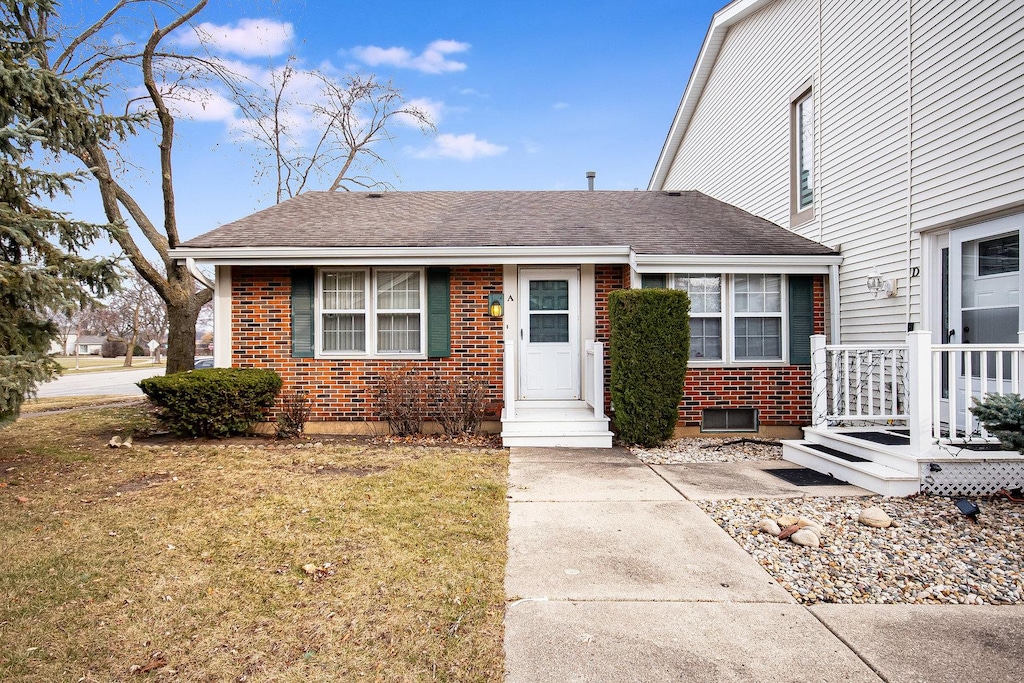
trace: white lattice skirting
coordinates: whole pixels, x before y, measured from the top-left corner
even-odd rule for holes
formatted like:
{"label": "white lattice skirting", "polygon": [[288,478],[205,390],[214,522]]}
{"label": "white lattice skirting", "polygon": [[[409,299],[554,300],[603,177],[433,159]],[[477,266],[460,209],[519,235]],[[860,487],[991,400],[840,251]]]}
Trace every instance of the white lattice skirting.
{"label": "white lattice skirting", "polygon": [[938,464],[942,471],[932,471],[931,463],[924,462],[920,464],[921,492],[937,495],[952,496],[990,495],[1001,489],[1024,488],[1024,462],[1001,462],[997,461],[971,462],[955,462],[943,461]]}

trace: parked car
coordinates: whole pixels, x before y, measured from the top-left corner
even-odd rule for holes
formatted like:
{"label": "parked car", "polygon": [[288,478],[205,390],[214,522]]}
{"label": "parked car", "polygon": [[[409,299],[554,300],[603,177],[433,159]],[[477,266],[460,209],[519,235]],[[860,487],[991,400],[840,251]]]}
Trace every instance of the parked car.
{"label": "parked car", "polygon": [[194,369],[213,368],[214,366],[214,362],[212,357],[205,357],[201,358],[196,358],[194,361]]}

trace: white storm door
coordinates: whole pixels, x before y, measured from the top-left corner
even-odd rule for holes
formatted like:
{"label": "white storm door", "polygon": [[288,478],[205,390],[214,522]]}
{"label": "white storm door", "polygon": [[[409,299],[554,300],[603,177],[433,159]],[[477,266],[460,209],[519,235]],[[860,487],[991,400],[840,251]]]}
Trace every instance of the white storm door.
{"label": "white storm door", "polygon": [[[1015,221],[1001,219],[950,233],[949,271],[949,327],[945,336],[950,344],[977,344],[1016,343],[1021,325],[1021,271],[1019,254],[1020,232]],[[997,361],[995,352],[958,354],[956,400],[958,431],[965,427],[965,406],[970,402],[967,391],[969,381],[970,396],[980,398],[989,392],[1009,393],[1013,390],[1010,378],[1010,353],[1003,354],[1002,375],[997,377]],[[970,377],[966,377],[966,355],[970,355]],[[981,368],[983,361],[986,367],[983,375]]]}
{"label": "white storm door", "polygon": [[519,398],[526,400],[574,400],[580,398],[579,311],[579,269],[522,269],[520,273],[520,315],[519,326],[520,348],[519,361],[520,365]]}

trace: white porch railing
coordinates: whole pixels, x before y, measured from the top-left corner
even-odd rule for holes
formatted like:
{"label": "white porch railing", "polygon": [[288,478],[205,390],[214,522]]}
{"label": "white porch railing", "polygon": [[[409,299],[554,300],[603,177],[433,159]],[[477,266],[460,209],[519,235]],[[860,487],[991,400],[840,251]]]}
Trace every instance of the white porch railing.
{"label": "white porch railing", "polygon": [[515,419],[516,411],[515,401],[517,389],[516,384],[518,375],[517,368],[515,343],[507,338],[504,345],[503,371],[504,401],[504,418],[510,420]]}
{"label": "white porch railing", "polygon": [[584,374],[583,378],[584,400],[593,410],[596,418],[601,419],[605,417],[603,409],[604,403],[604,372],[603,343],[591,340],[586,340],[585,347]]}
{"label": "white porch railing", "polygon": [[1022,393],[1022,370],[1024,358],[1024,332],[1016,344],[974,344],[934,345],[929,331],[910,332],[905,344],[853,345],[826,345],[824,335],[811,337],[812,363],[812,422],[817,427],[857,424],[904,424],[908,428],[912,450],[919,454],[938,441],[953,442],[988,436],[969,410],[975,398],[981,399],[990,394]]}

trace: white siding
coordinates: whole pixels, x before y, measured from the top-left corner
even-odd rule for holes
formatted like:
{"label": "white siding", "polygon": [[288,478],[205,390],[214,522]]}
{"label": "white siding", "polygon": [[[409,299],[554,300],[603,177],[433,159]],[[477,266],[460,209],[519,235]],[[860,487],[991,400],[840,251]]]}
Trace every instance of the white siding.
{"label": "white siding", "polygon": [[[698,189],[789,228],[790,100],[799,86],[813,79],[817,125],[815,220],[792,229],[841,250],[844,257],[839,279],[842,342],[903,340],[909,322],[921,324],[925,281],[934,290],[935,273],[910,274],[931,263],[922,257],[921,230],[962,226],[1024,207],[1024,2],[1020,0],[822,0],[818,1],[776,0],[729,27],[711,73],[666,178],[665,189]],[[899,282],[897,297],[874,301],[865,286],[871,269]]]}
{"label": "white siding", "polygon": [[664,184],[665,189],[696,189],[783,226],[789,226],[790,97],[796,89],[814,77],[817,61],[817,0],[796,0],[771,4],[728,30],[714,69]]}
{"label": "white siding", "polygon": [[945,224],[961,224],[966,220],[1024,202],[1024,14],[1020,0],[990,0],[967,2],[960,0],[914,0],[913,5],[913,218],[916,229]]}
{"label": "white siding", "polygon": [[[907,31],[906,0],[881,0],[871,3],[851,3],[844,0],[828,0],[822,5],[820,103],[820,203],[821,239],[825,244],[842,245],[844,262],[840,270],[842,340],[849,343],[904,339],[906,330],[907,280],[907,148],[908,132]],[[876,301],[866,288],[866,280],[873,267],[887,279],[898,280],[897,296]]]}

